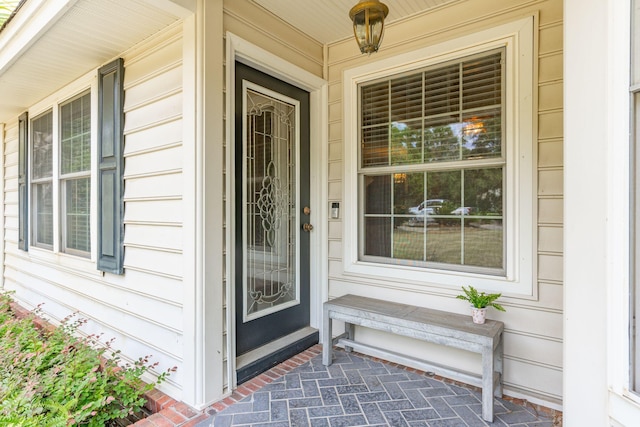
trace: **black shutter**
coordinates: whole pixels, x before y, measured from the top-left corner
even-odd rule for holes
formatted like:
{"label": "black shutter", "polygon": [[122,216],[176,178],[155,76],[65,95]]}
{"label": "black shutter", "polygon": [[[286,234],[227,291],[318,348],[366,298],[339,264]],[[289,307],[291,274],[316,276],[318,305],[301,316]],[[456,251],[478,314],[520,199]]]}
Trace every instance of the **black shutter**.
{"label": "black shutter", "polygon": [[124,138],[123,134],[124,118],[123,106],[124,98],[123,80],[124,74],[123,60],[120,58],[100,68],[98,74],[98,202],[98,237],[97,242],[98,248],[98,270],[118,274],[123,274],[123,241],[124,235],[123,214],[124,210],[123,193],[124,188],[123,175],[123,154]]}
{"label": "black shutter", "polygon": [[28,113],[24,112],[19,118],[19,130],[18,141],[19,145],[18,172],[18,178],[19,218],[18,247],[23,250],[28,251],[28,226],[29,222],[28,207],[28,187],[27,183],[28,169]]}

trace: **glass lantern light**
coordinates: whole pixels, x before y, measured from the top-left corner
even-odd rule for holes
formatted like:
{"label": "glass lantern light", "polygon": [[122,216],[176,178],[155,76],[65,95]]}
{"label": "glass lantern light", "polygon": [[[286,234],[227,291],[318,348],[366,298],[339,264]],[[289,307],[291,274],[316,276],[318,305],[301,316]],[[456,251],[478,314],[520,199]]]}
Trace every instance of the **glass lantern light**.
{"label": "glass lantern light", "polygon": [[370,54],[378,51],[382,39],[384,27],[384,19],[388,14],[389,10],[387,6],[378,0],[362,0],[351,9],[349,15],[353,23],[355,37],[362,53]]}

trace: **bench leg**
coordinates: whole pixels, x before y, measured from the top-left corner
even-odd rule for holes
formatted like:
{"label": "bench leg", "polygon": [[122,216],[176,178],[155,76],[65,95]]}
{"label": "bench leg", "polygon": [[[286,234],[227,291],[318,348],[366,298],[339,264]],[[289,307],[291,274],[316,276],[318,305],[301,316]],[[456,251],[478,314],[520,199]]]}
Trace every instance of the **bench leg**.
{"label": "bench leg", "polygon": [[495,388],[494,395],[499,398],[502,398],[503,390],[503,340],[501,336],[498,344],[494,352],[495,365],[495,369],[498,374],[498,382]]}
{"label": "bench leg", "polygon": [[332,336],[332,320],[329,316],[328,310],[325,307],[323,315],[323,322],[322,341],[323,345],[322,358],[323,365],[327,366],[331,365],[332,361],[332,349],[333,345]]}
{"label": "bench leg", "polygon": [[[346,338],[350,340],[354,340],[355,329],[355,325],[350,323],[345,323],[345,330]],[[344,348],[346,352],[352,352],[353,348],[349,346],[345,346]]]}
{"label": "bench leg", "polygon": [[494,349],[491,347],[483,349],[482,358],[482,418],[486,421],[493,422],[494,375],[495,362],[494,357]]}

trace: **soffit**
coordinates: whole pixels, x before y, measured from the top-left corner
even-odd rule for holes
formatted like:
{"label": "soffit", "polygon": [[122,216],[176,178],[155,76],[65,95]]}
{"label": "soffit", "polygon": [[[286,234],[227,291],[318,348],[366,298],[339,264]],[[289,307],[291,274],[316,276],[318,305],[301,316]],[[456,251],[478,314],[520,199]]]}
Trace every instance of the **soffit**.
{"label": "soffit", "polygon": [[[89,71],[105,63],[145,39],[182,18],[175,11],[154,7],[152,2],[141,0],[80,0],[69,2],[55,22],[48,22],[24,47],[18,46],[16,55],[0,65],[0,122],[14,117],[44,97]],[[25,23],[16,19],[12,20],[0,35],[0,41],[10,46],[29,27],[40,25],[38,14],[43,12],[34,9],[23,13],[33,13]],[[12,25],[24,25],[11,35]],[[24,7],[16,14],[17,19],[23,11]],[[47,6],[43,1],[41,8]]]}
{"label": "soffit", "polygon": [[[353,36],[353,28],[348,14],[350,10],[359,0],[250,0],[323,44],[328,44]],[[436,8],[462,0],[382,0],[389,8],[389,14],[384,23],[390,24],[413,15],[429,12]]]}

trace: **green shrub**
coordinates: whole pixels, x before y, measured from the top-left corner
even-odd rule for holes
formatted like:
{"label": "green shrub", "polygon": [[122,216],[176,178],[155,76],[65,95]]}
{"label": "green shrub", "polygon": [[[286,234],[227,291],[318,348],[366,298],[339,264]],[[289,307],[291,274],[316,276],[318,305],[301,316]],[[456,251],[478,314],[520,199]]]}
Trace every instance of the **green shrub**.
{"label": "green shrub", "polygon": [[1,426],[16,427],[46,426],[51,427],[81,425],[102,427],[110,420],[118,419],[139,411],[145,403],[143,395],[157,384],[165,380],[173,368],[159,375],[156,383],[145,384],[140,377],[158,364],[149,364],[149,357],[142,357],[132,364],[123,364],[118,352],[111,348],[111,341],[105,345],[100,342],[100,336],[77,337],[78,328],[86,322],[73,314],[63,320],[61,326],[51,331],[40,331],[34,325],[33,318],[41,312],[37,308],[28,318],[16,319],[10,308],[11,297],[5,293],[0,295],[0,419],[4,421]]}

